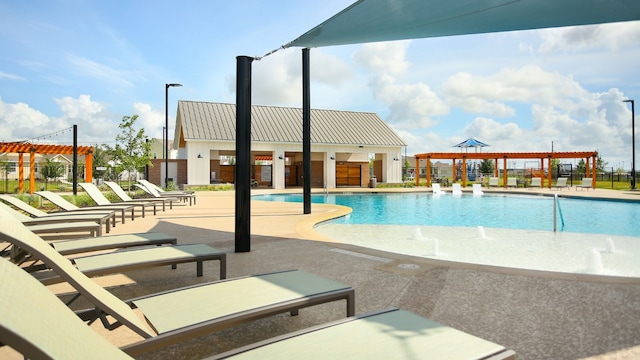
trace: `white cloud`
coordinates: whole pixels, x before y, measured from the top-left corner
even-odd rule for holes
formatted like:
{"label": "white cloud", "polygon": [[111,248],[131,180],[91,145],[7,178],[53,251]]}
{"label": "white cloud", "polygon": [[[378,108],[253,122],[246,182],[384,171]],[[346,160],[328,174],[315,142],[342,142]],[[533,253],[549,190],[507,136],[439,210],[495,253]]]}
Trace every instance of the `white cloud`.
{"label": "white cloud", "polygon": [[449,108],[445,102],[426,84],[422,82],[410,83],[399,83],[396,77],[405,73],[411,65],[405,58],[407,49],[410,43],[409,41],[366,44],[360,47],[352,57],[356,62],[367,69],[373,70],[374,75],[368,83],[373,93],[375,98],[385,104],[389,109],[389,113],[385,120],[400,129],[410,129],[430,127],[438,123],[431,117],[448,114]]}
{"label": "white cloud", "polygon": [[[136,128],[145,128],[145,135],[150,138],[155,138],[160,139],[164,138],[162,130],[165,125],[165,113],[162,111],[154,111],[149,104],[137,102],[133,105],[133,114],[138,115],[138,119],[136,123]],[[175,116],[169,115],[169,138],[173,139],[175,120]]]}
{"label": "white cloud", "polygon": [[378,74],[397,76],[404,75],[411,65],[406,59],[407,49],[412,41],[394,41],[392,42],[385,42],[365,44],[354,53],[353,58],[356,64],[372,70]]}
{"label": "white cloud", "polygon": [[616,50],[623,47],[636,46],[640,41],[640,22],[622,22],[598,25],[567,27],[538,30],[542,41],[538,48],[539,52],[544,54],[559,51],[576,51],[599,47],[604,47],[611,50]]}
{"label": "white cloud", "polygon": [[23,81],[26,79],[18,75],[12,74],[7,73],[0,71],[0,80],[5,79],[17,81]]}
{"label": "white cloud", "polygon": [[[287,49],[252,63],[252,100],[254,104],[262,104],[288,106],[300,106],[301,99],[302,77],[301,53],[292,49]],[[316,84],[313,88],[314,95],[318,93],[317,85],[324,86],[335,89],[344,85],[353,75],[349,65],[338,57],[328,54],[318,49],[313,49],[310,56],[310,68],[311,80]],[[235,75],[227,78],[228,92],[235,95],[236,87],[236,79]]]}
{"label": "white cloud", "polygon": [[9,104],[2,101],[0,97],[0,128],[2,128],[2,138],[0,141],[4,141],[8,142],[26,140],[38,135],[45,133],[44,131],[56,130],[48,128],[49,118],[44,114],[34,109],[30,108],[28,104],[23,103]]}

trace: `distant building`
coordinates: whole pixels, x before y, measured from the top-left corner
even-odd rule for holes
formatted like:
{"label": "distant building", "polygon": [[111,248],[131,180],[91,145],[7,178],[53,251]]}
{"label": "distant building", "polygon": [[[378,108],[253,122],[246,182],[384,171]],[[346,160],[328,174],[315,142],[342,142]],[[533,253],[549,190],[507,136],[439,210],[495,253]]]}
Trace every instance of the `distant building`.
{"label": "distant building", "polygon": [[[311,109],[311,186],[331,188],[346,186],[367,187],[371,175],[375,175],[378,182],[402,183],[402,161],[401,150],[407,145],[376,113]],[[168,178],[177,179],[178,184],[197,185],[220,181],[234,182],[236,135],[236,105],[210,102],[179,101],[178,105],[173,148],[178,150],[178,161],[171,161]],[[302,109],[294,108],[253,105],[251,117],[252,155],[252,176],[262,186],[281,189],[291,186],[302,186]],[[164,165],[160,164],[151,178],[161,182],[164,177]],[[369,158],[374,157],[373,168],[370,172]],[[154,162],[154,168],[158,167],[158,163]],[[179,160],[186,160],[183,165]]]}

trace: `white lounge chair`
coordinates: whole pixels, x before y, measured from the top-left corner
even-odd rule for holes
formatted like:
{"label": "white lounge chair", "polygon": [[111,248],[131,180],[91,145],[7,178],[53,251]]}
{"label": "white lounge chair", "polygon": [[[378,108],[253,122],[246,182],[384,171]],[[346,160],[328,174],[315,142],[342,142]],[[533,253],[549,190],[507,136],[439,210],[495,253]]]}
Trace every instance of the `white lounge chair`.
{"label": "white lounge chair", "polygon": [[499,178],[497,177],[489,177],[489,181],[488,186],[491,187],[498,187],[499,185]]}
{"label": "white lounge chair", "polygon": [[441,189],[441,187],[439,183],[433,183],[432,186],[432,193],[435,195],[440,195],[445,194],[445,191]]}
{"label": "white lounge chair", "polygon": [[558,177],[556,183],[554,187],[557,189],[568,188],[567,179],[566,177]]}
{"label": "white lounge chair", "polygon": [[507,186],[508,188],[511,187],[517,188],[517,178],[515,177],[508,177],[507,180]]}
{"label": "white lounge chair", "polygon": [[484,194],[483,190],[482,189],[482,185],[478,183],[477,184],[473,184],[473,188],[472,186],[473,191],[473,195],[476,196],[480,196]]}
{"label": "white lounge chair", "polygon": [[91,183],[78,183],[98,206],[128,205],[138,207],[141,212],[143,219],[146,214],[146,208],[150,206],[153,210],[153,214],[156,215],[157,213],[157,202],[141,201],[129,201],[125,202],[113,203],[104,196],[98,187]]}
{"label": "white lounge chair", "polygon": [[[132,198],[128,195],[126,191],[120,187],[117,183],[109,181],[103,182],[125,203],[129,202],[133,202],[140,201]],[[168,202],[171,210],[172,208],[174,199],[170,198],[145,198],[141,201],[146,201],[153,202],[162,203],[162,210],[166,212],[166,203]]]}
{"label": "white lounge chair", "polygon": [[529,186],[531,188],[541,188],[541,178],[537,177],[533,177]]}
{"label": "white lounge chair", "polygon": [[586,189],[588,190],[593,188],[592,178],[582,178],[582,181],[580,185],[576,187],[576,191],[578,189]]}
{"label": "white lounge chair", "polygon": [[457,196],[461,196],[462,194],[461,186],[459,183],[456,183],[452,184],[452,195]]}

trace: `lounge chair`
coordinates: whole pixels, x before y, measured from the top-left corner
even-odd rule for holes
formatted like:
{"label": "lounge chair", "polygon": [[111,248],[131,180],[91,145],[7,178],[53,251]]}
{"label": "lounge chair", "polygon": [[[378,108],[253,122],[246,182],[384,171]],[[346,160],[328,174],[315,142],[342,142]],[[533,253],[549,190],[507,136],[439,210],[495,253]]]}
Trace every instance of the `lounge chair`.
{"label": "lounge chair", "polygon": [[441,189],[441,187],[439,183],[433,183],[432,186],[432,193],[435,195],[440,195],[445,194],[445,191]]}
{"label": "lounge chair", "polygon": [[554,187],[557,189],[568,188],[567,182],[567,178],[565,177],[559,177],[558,179],[557,177],[556,183]]}
{"label": "lounge chair", "polygon": [[[182,245],[159,247],[153,247],[142,249],[126,251],[122,251],[75,258],[70,261],[87,276],[96,276],[113,273],[133,270],[141,268],[170,265],[175,268],[175,264],[196,262],[197,273],[198,277],[203,275],[203,261],[216,260],[220,262],[220,278],[226,278],[226,254],[205,244],[192,244],[190,245]],[[48,266],[47,260],[28,250],[36,246],[50,248],[55,251],[48,243],[34,233],[26,230],[32,230],[25,227],[21,237],[13,237],[5,230],[3,225],[0,231],[0,237],[28,254],[26,258],[21,259],[21,264],[31,260],[35,262],[24,270],[40,271],[43,266],[36,265],[40,260]],[[4,223],[11,221],[11,215],[4,209],[0,207],[0,220]],[[50,284],[64,280],[60,276],[40,279],[43,283]],[[64,261],[69,262],[69,258]]]}
{"label": "lounge chair", "polygon": [[124,204],[129,205],[140,208],[143,219],[145,216],[145,212],[147,207],[153,207],[153,214],[156,215],[157,213],[157,203],[153,202],[145,201],[140,201],[121,203],[113,203],[106,198],[102,193],[98,187],[91,183],[79,183],[79,184],[98,206],[103,206],[120,205]]}
{"label": "lounge chair", "polygon": [[[79,292],[85,298],[93,304],[93,308],[75,313],[84,320],[91,321],[98,319],[109,329],[122,325],[143,337],[142,341],[127,346],[122,349],[131,355],[136,355],[217,330],[273,315],[289,312],[295,316],[301,308],[335,301],[346,300],[346,316],[353,316],[355,311],[354,292],[352,288],[334,281],[296,270],[224,280],[183,288],[126,301],[121,300],[78,271],[68,260],[44,243],[22,225],[0,217],[0,234],[5,240],[19,242],[25,250],[39,258]],[[74,323],[71,333],[66,332],[58,333],[42,323],[39,314],[50,314],[54,322],[69,328],[66,321],[59,321],[57,311],[64,312],[60,306],[37,305],[38,313],[23,317],[22,313],[12,310],[19,307],[11,302],[2,307],[3,314],[0,321],[21,321],[27,323],[32,319],[38,322],[32,333],[49,334],[52,339],[72,337],[78,346],[66,350],[76,352],[78,347],[91,346],[91,342],[83,342],[75,332],[80,327]],[[4,291],[28,299],[52,298],[39,290],[42,286],[22,275],[14,276],[21,270],[2,271],[0,285]],[[2,343],[9,344],[20,351],[33,350],[14,336],[2,336]],[[90,359],[103,354],[97,349],[92,349]],[[4,261],[0,260],[4,269],[12,267]],[[2,302],[7,301],[7,296],[2,296]],[[36,355],[25,354],[35,358],[40,358]]]}
{"label": "lounge chair", "polygon": [[459,183],[456,183],[452,184],[452,195],[457,196],[461,196],[462,194],[461,186]]}
{"label": "lounge chair", "polygon": [[93,236],[102,236],[102,225],[106,225],[108,233],[111,229],[111,220],[109,216],[97,215],[55,216],[50,216],[38,218],[32,218],[0,202],[0,208],[17,220],[33,229],[32,231],[38,234],[45,234],[67,232],[88,232]]}
{"label": "lounge chair", "polygon": [[541,188],[541,178],[537,177],[532,177],[531,182],[529,186],[531,188]]}
{"label": "lounge chair", "polygon": [[167,244],[172,245],[176,245],[178,240],[174,237],[163,233],[155,232],[149,232],[147,233],[136,233],[104,236],[92,238],[77,239],[52,242],[50,244],[56,251],[63,255],[75,254],[110,249],[117,249],[144,246],[149,246],[153,245],[158,246]]}
{"label": "lounge chair", "polygon": [[[139,201],[130,197],[117,183],[109,181],[103,182],[124,202],[132,202]],[[163,211],[166,211],[166,203],[169,203],[170,209],[172,209],[174,199],[168,198],[146,198],[142,201],[151,201],[161,203],[163,207]]]}
{"label": "lounge chair", "polygon": [[513,177],[508,177],[507,180],[507,188],[512,187],[517,188],[517,178]]}
{"label": "lounge chair", "polygon": [[320,359],[492,359],[515,359],[515,352],[502,346],[441,324],[408,311],[393,308],[368,314],[336,321],[252,344],[214,356],[210,359],[275,359],[279,358]]}
{"label": "lounge chair", "polygon": [[151,192],[160,196],[169,197],[177,197],[185,201],[188,199],[190,204],[196,204],[196,197],[194,191],[166,191],[160,187],[146,180],[142,179],[137,181],[144,187]]}
{"label": "lounge chair", "polygon": [[472,186],[473,191],[473,195],[476,196],[480,196],[484,194],[483,190],[482,189],[482,185],[478,183],[477,184],[473,184],[473,188]]}
{"label": "lounge chair", "polygon": [[583,190],[581,189],[586,189],[588,190],[593,188],[592,178],[582,178],[582,180],[581,184],[576,187],[576,191],[578,189]]}
{"label": "lounge chair", "polygon": [[497,177],[489,177],[489,181],[488,186],[491,187],[499,187],[499,178]]}
{"label": "lounge chair", "polygon": [[121,205],[97,206],[79,207],[71,203],[58,194],[50,191],[39,191],[34,193],[42,197],[65,211],[90,211],[101,210],[105,211],[108,210],[120,212],[122,221],[124,224],[126,212],[130,211],[131,215],[131,219],[134,220],[135,214],[135,210],[134,206],[125,204]]}
{"label": "lounge chair", "polygon": [[0,195],[0,200],[1,200],[15,207],[21,211],[29,214],[32,218],[41,219],[58,219],[62,218],[71,221],[98,221],[102,224],[107,226],[107,233],[110,229],[109,226],[116,226],[116,215],[114,211],[68,212],[48,213],[36,208],[17,198],[9,195]]}

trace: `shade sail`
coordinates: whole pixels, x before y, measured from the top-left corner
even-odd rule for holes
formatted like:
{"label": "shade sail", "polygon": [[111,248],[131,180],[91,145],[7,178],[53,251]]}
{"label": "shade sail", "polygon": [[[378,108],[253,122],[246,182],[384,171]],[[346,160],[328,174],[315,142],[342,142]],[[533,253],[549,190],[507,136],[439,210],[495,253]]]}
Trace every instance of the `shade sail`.
{"label": "shade sail", "polygon": [[470,138],[458,144],[454,145],[454,147],[464,148],[475,147],[484,147],[489,146],[489,145],[473,138]]}
{"label": "shade sail", "polygon": [[508,31],[640,20],[640,0],[360,0],[294,40],[283,47],[318,47],[384,41]]}

